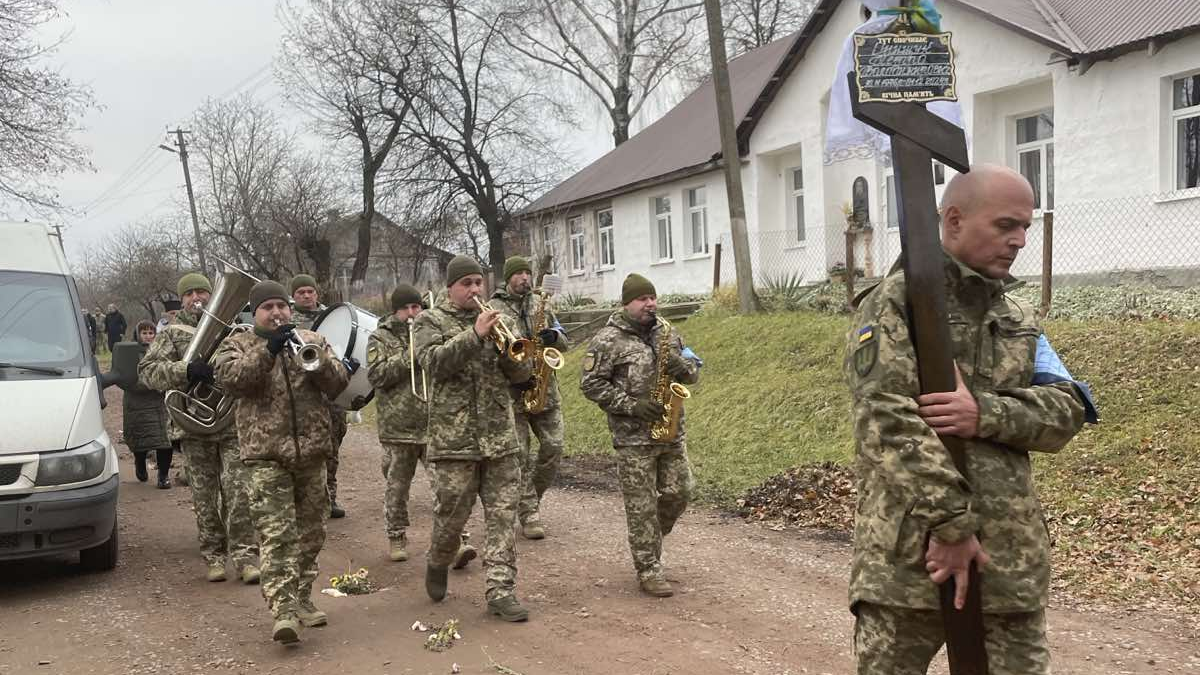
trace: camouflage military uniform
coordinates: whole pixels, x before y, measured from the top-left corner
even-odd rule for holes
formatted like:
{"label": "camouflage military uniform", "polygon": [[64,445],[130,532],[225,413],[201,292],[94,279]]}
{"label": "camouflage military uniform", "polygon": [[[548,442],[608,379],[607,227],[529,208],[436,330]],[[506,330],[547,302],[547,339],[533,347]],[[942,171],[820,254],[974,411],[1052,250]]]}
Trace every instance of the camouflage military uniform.
{"label": "camouflage military uniform", "polygon": [[[259,552],[250,512],[248,489],[249,477],[239,455],[237,431],[234,425],[210,437],[185,434],[168,416],[170,440],[179,440],[186,459],[187,477],[191,488],[202,556],[210,566],[224,564],[227,556],[238,570],[258,563]],[[186,311],[180,311],[170,325],[159,333],[138,366],[139,380],[146,387],[160,391],[187,390],[187,364],[182,359],[195,332],[198,319]]]}
{"label": "camouflage military uniform", "polygon": [[[379,436],[382,447],[382,471],[386,480],[385,497],[385,517],[388,540],[394,543],[404,538],[409,522],[407,505],[411,484],[418,462],[424,463],[428,405],[412,394],[407,322],[390,316],[383,320],[369,338],[367,353],[368,378],[375,391]],[[422,376],[418,366],[416,381],[420,391]]]}
{"label": "camouflage military uniform", "polygon": [[[331,400],[328,406],[332,427],[333,450],[326,462],[327,486],[330,502],[336,502],[338,485],[337,476],[340,458],[340,447],[347,433],[346,410]],[[297,327],[308,330],[322,313],[327,309],[324,305],[319,304],[314,310],[307,310],[293,305],[293,320]]]}
{"label": "camouflage military uniform", "polygon": [[978,436],[965,442],[970,482],[963,480],[935,433],[917,414],[918,379],[906,316],[905,278],[898,266],[863,301],[849,335],[844,370],[852,392],[858,498],[849,600],[857,615],[856,642],[860,673],[923,673],[943,640],[937,589],[927,575],[924,557],[929,535],[954,543],[976,533],[992,560],[982,573],[982,593],[992,674],[1045,672],[1048,664],[1043,613],[1048,594],[1050,543],[1043,513],[1034,488],[1029,451],[1058,451],[1078,432],[1084,420],[1084,404],[1070,381],[1033,387],[1034,357],[1041,329],[1031,306],[1005,293],[1016,282],[988,279],[947,255],[945,261],[948,315],[956,362],[979,407]]}
{"label": "camouflage military uniform", "polygon": [[[523,392],[516,390],[514,397],[514,414],[518,438],[522,447],[522,495],[518,507],[518,516],[522,523],[538,521],[540,504],[543,494],[554,481],[563,451],[564,430],[557,376],[552,372],[547,394],[547,404],[544,410],[537,414],[526,413],[521,397]],[[534,329],[535,317],[540,297],[535,294],[515,295],[501,289],[495,293],[492,306],[502,311],[506,322],[519,337],[535,339]],[[547,303],[545,325],[560,332],[555,348],[564,352],[569,348],[564,331]],[[530,435],[531,430],[539,442],[538,450],[534,452]]]}
{"label": "camouflage military uniform", "polygon": [[318,413],[349,383],[349,373],[321,336],[308,330],[296,330],[302,341],[324,348],[319,368],[306,373],[286,350],[275,357],[266,349],[267,341],[257,328],[225,340],[214,359],[218,383],[238,397],[236,413],[241,455],[251,474],[251,504],[262,548],[262,591],[276,620],[295,614],[309,604],[312,585],[318,573],[317,558],[325,539],[324,523],[330,509],[325,484],[325,462],[332,450],[330,416]]}
{"label": "camouflage military uniform", "polygon": [[[662,541],[685,510],[694,489],[694,480],[687,455],[683,419],[677,440],[666,444],[650,438],[650,424],[632,416],[634,403],[650,396],[656,386],[659,339],[662,323],[646,328],[633,321],[623,309],[610,316],[606,326],[593,337],[584,356],[581,388],[585,396],[606,411],[616,454],[627,520],[629,545],[639,580],[661,579],[663,574],[661,561]],[[672,329],[669,371],[677,383],[692,384],[699,380],[699,367],[694,361],[679,356],[683,346],[680,336]]]}
{"label": "camouflage military uniform", "polygon": [[435,489],[434,523],[428,562],[431,567],[442,569],[451,564],[460,546],[460,538],[477,494],[484,507],[486,536],[483,560],[486,573],[486,596],[489,602],[512,596],[517,574],[514,523],[520,492],[520,444],[516,436],[509,382],[529,379],[528,366],[519,366],[500,356],[492,344],[479,338],[474,331],[478,309],[461,310],[447,300],[417,317],[414,336],[419,363],[428,375],[429,409],[427,459],[432,466]]}

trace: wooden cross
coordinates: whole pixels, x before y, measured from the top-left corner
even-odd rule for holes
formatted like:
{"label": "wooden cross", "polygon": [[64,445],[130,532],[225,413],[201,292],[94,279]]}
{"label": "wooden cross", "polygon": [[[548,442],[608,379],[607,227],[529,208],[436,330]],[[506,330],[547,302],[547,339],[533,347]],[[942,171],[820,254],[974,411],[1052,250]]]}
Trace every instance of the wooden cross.
{"label": "wooden cross", "polygon": [[[889,136],[896,186],[903,267],[906,281],[909,328],[917,358],[921,393],[948,392],[956,389],[955,365],[946,308],[944,256],[939,234],[939,216],[935,199],[932,164],[934,157],[962,174],[970,171],[964,130],[928,111],[922,103],[860,102],[855,72],[848,74],[851,105],[854,117]],[[951,675],[987,675],[988,669],[985,648],[979,572],[972,562],[966,603],[961,611],[954,607],[954,579],[947,580],[940,588],[941,611],[946,635],[947,652]],[[940,438],[963,479],[969,479],[962,438],[946,436]]]}

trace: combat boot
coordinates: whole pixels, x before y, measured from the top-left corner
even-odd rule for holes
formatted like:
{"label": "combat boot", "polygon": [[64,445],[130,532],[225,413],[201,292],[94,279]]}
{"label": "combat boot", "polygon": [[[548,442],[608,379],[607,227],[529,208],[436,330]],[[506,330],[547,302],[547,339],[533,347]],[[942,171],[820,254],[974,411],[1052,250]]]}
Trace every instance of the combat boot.
{"label": "combat boot", "polygon": [[318,627],[327,625],[328,619],[326,613],[315,606],[311,599],[301,600],[297,612],[298,618],[301,624],[306,627]]}
{"label": "combat boot", "polygon": [[300,625],[294,614],[287,614],[276,619],[273,626],[273,640],[285,645],[298,643]]}
{"label": "combat boot", "polygon": [[331,501],[330,506],[330,512],[329,517],[333,519],[340,519],[346,517],[346,512],[343,507],[339,505],[336,501]]}
{"label": "combat boot", "polygon": [[651,577],[640,582],[641,590],[651,596],[663,598],[673,596],[674,591],[670,583],[660,577]]}
{"label": "combat boot", "polygon": [[544,539],[546,535],[545,530],[539,519],[534,519],[527,522],[522,525],[522,536],[527,539],[534,540],[539,540]]}
{"label": "combat boot", "polygon": [[442,601],[446,595],[448,583],[448,569],[445,567],[435,567],[431,565],[427,565],[425,584],[427,592],[430,598],[436,602]]}
{"label": "combat boot", "polygon": [[409,557],[406,547],[406,535],[402,534],[399,538],[390,542],[389,557],[391,561],[398,562],[407,561]]}
{"label": "combat boot", "polygon": [[240,576],[241,580],[244,584],[251,585],[258,584],[260,581],[261,573],[259,568],[252,564],[247,564],[242,568]]}
{"label": "combat boot", "polygon": [[457,570],[466,567],[469,562],[477,557],[478,553],[474,547],[468,544],[462,543],[456,553],[454,561],[452,565],[453,569]]}
{"label": "combat boot", "polygon": [[209,562],[206,575],[207,582],[222,582],[226,580],[226,572],[224,562]]}
{"label": "combat boot", "polygon": [[488,601],[488,607],[489,613],[498,617],[503,621],[512,622],[522,622],[527,620],[529,613],[519,602],[516,597],[511,595]]}

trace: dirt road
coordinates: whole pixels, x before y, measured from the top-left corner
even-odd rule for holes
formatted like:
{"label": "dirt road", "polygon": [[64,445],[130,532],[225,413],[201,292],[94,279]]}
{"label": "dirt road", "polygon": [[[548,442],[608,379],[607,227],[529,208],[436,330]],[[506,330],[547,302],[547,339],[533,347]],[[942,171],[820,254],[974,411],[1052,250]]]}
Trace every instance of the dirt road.
{"label": "dirt road", "polygon": [[[550,493],[543,512],[551,536],[538,543],[518,539],[518,593],[533,615],[527,624],[508,625],[486,616],[479,562],[451,576],[450,597],[436,606],[424,595],[422,555],[402,564],[388,562],[383,531],[378,445],[369,427],[352,427],[343,451],[341,484],[349,518],[330,522],[328,540],[320,559],[323,581],[335,573],[364,565],[385,589],[375,594],[337,599],[321,596],[316,600],[330,615],[330,626],[305,631],[300,646],[286,649],[269,641],[270,618],[257,587],[204,581],[187,487],[164,491],[135,481],[129,456],[122,456],[121,563],[115,572],[83,576],[68,557],[0,565],[0,673],[229,673],[448,674],[457,663],[463,673],[496,673],[488,658],[522,675],[810,674],[852,672],[851,617],[844,604],[849,548],[845,542],[748,525],[707,510],[693,509],[665,545],[669,577],[681,592],[663,601],[640,595],[631,569],[619,496],[602,490],[563,488]],[[1052,610],[1049,620],[1056,673],[1200,673],[1200,639],[1193,625],[1141,612],[1084,613]],[[460,620],[462,640],[443,654],[422,649],[425,635],[409,630],[414,621],[437,623],[452,617]],[[413,487],[411,549],[419,553],[427,543],[430,514],[428,486],[419,479]],[[106,420],[111,434],[120,429],[118,396],[110,392]],[[477,512],[470,526],[474,533],[483,533]]]}

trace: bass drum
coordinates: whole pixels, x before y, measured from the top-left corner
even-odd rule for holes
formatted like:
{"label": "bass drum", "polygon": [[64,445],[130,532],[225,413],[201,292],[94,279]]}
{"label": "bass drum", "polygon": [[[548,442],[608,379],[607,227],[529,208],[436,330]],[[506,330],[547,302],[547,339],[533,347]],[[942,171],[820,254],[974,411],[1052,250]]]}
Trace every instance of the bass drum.
{"label": "bass drum", "polygon": [[339,358],[353,357],[360,363],[360,367],[352,377],[346,389],[336,398],[335,403],[349,410],[360,410],[370,402],[374,392],[368,380],[366,357],[369,336],[378,326],[379,318],[367,311],[350,303],[340,303],[327,308],[313,323],[312,330],[323,336],[331,346]]}

